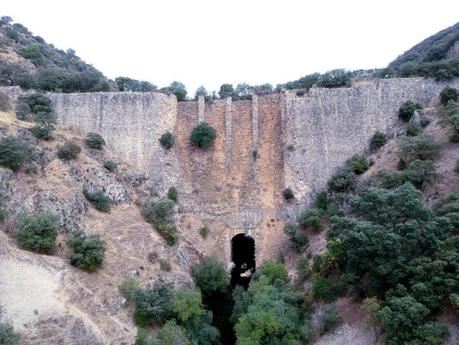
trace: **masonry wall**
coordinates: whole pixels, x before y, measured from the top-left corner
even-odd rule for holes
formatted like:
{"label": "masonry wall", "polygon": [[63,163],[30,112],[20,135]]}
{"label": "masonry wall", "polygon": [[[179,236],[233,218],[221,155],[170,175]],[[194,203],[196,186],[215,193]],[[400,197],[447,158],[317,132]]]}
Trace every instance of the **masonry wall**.
{"label": "masonry wall", "polygon": [[362,153],[368,149],[371,138],[377,130],[390,135],[395,133],[398,123],[398,109],[405,101],[412,100],[419,102],[425,106],[432,102],[438,102],[438,95],[446,85],[453,85],[459,88],[459,79],[449,82],[440,83],[430,79],[414,78],[388,79],[358,83],[351,87],[334,89],[312,88],[304,97],[298,97],[294,94],[287,95],[285,101],[284,137],[286,146],[291,145],[285,152],[285,184],[292,187],[298,195],[302,196],[302,203],[306,203],[311,200],[312,195],[326,187],[326,183],[338,167],[343,165],[346,159],[357,153]]}
{"label": "masonry wall", "polygon": [[171,185],[175,184],[177,180],[178,163],[174,154],[167,153],[159,144],[159,138],[167,130],[173,131],[175,125],[177,112],[177,102],[174,96],[169,96],[159,93],[121,92],[117,93],[88,93],[66,94],[49,94],[60,126],[77,129],[87,132],[93,131],[102,135],[110,148],[125,162],[130,163],[135,171],[147,174],[150,178],[149,182],[153,188],[159,192],[163,192]]}
{"label": "masonry wall", "polygon": [[[50,94],[59,123],[64,126],[100,133],[120,159],[133,165],[133,169],[145,173],[149,178],[149,189],[161,196],[171,186],[176,186],[180,194],[179,214],[192,215],[211,228],[211,238],[207,240],[211,252],[229,259],[231,238],[238,233],[247,233],[256,239],[257,261],[276,256],[283,239],[282,228],[286,221],[295,221],[298,214],[317,192],[324,189],[327,181],[338,167],[354,154],[365,152],[373,135],[377,130],[394,135],[399,124],[398,113],[399,106],[410,99],[426,105],[438,102],[438,95],[447,84],[459,87],[459,79],[446,83],[420,78],[365,81],[356,83],[350,88],[329,89],[313,88],[304,96],[298,97],[293,93],[254,96],[252,101],[216,100],[210,103],[202,100],[176,103],[175,97],[156,93],[108,93]],[[213,148],[203,150],[193,147],[188,140],[194,125],[203,121],[209,122],[218,132]],[[160,147],[158,139],[168,129],[176,135],[176,146],[169,152]],[[291,186],[297,197],[296,202],[287,204],[282,197],[282,190]]]}

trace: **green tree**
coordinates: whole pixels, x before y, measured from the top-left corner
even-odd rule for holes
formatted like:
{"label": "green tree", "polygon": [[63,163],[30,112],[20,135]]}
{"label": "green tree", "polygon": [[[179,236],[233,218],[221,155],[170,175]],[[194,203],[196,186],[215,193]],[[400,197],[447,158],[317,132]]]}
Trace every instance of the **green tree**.
{"label": "green tree", "polygon": [[418,103],[411,101],[406,101],[399,109],[399,117],[402,121],[407,122],[411,119],[415,112],[416,111],[422,109],[422,106]]}
{"label": "green tree", "polygon": [[436,169],[432,161],[428,160],[424,161],[419,160],[415,160],[409,164],[407,168],[403,171],[403,179],[410,182],[418,188],[422,188],[424,184],[431,182],[437,176]]}
{"label": "green tree", "polygon": [[105,141],[101,135],[97,133],[91,132],[89,132],[86,137],[85,140],[86,145],[90,148],[95,149],[102,149],[105,144]]}
{"label": "green tree", "polygon": [[43,212],[27,216],[23,216],[18,223],[17,229],[16,240],[19,246],[24,249],[40,253],[51,254],[55,248],[55,243],[59,227],[57,217],[48,213]]}
{"label": "green tree", "polygon": [[351,169],[347,168],[341,168],[336,171],[330,179],[327,184],[329,190],[339,193],[344,192],[351,190],[355,187],[355,173]]}
{"label": "green tree", "polygon": [[204,295],[208,296],[216,292],[224,292],[229,284],[229,276],[221,263],[214,257],[203,257],[200,262],[192,267],[192,277],[196,284]]}
{"label": "green tree", "polygon": [[187,98],[187,91],[185,85],[182,83],[177,81],[173,81],[169,86],[162,90],[171,93],[175,95],[177,99],[177,101],[185,101]]}
{"label": "green tree", "polygon": [[135,304],[134,321],[138,326],[143,327],[153,325],[159,325],[173,316],[172,307],[173,289],[170,285],[163,283],[157,283],[150,289],[138,289],[134,291],[134,302]]}
{"label": "green tree", "polygon": [[435,158],[438,154],[440,146],[434,138],[430,136],[424,135],[420,135],[418,136],[405,138],[400,141],[399,146],[399,154],[402,159],[416,159],[425,160]]}
{"label": "green tree", "polygon": [[204,149],[210,147],[213,143],[216,137],[216,130],[209,124],[205,122],[202,122],[192,130],[190,137],[190,142],[194,145],[200,148]]}
{"label": "green tree", "polygon": [[188,338],[185,331],[181,326],[177,325],[175,321],[172,320],[167,322],[162,328],[161,327],[148,345],[193,345],[191,341]]}
{"label": "green tree", "polygon": [[201,87],[198,87],[195,93],[195,100],[198,100],[199,97],[202,96],[206,98],[208,95],[208,93],[204,86],[199,86]]}
{"label": "green tree", "polygon": [[346,71],[343,69],[336,69],[329,71],[320,76],[316,84],[320,87],[330,88],[343,87],[349,86],[351,83],[351,76],[350,72]]}
{"label": "green tree", "polygon": [[447,105],[449,101],[453,101],[455,102],[458,100],[459,94],[458,90],[454,88],[450,87],[445,87],[440,94],[440,100],[442,105]]}
{"label": "green tree", "polygon": [[5,137],[0,140],[0,165],[8,168],[13,171],[17,171],[26,163],[30,162],[33,155],[33,151],[31,147],[25,142],[20,139],[11,137]]}
{"label": "green tree", "polygon": [[232,97],[235,95],[235,91],[233,85],[229,84],[222,84],[220,87],[219,91],[218,93],[220,98],[223,98]]}
{"label": "green tree", "polygon": [[451,126],[457,131],[459,131],[459,105],[456,101],[450,100],[447,104],[441,107],[440,106],[439,114],[440,120],[440,124],[444,126]]}
{"label": "green tree", "polygon": [[172,311],[176,314],[179,321],[182,322],[186,322],[190,320],[199,319],[204,316],[205,312],[202,302],[202,298],[200,290],[183,290],[177,292],[174,296],[172,303]]}
{"label": "green tree", "polygon": [[74,266],[89,272],[93,272],[102,266],[105,253],[105,242],[101,240],[100,235],[97,234],[93,235],[86,235],[80,232],[74,234],[68,241],[69,246],[73,249],[73,254],[69,257],[70,264]]}

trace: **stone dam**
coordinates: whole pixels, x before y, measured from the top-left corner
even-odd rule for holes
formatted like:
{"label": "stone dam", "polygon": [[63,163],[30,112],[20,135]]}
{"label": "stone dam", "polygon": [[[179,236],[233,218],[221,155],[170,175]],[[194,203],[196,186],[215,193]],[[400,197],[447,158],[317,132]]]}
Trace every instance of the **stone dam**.
{"label": "stone dam", "polygon": [[[113,152],[122,160],[130,164],[134,170],[148,177],[148,187],[154,195],[164,195],[169,187],[174,186],[179,190],[180,203],[179,214],[192,214],[219,231],[220,236],[214,247],[215,253],[230,256],[228,244],[235,235],[245,233],[255,238],[257,261],[273,256],[282,241],[282,229],[285,222],[294,221],[303,207],[310,203],[315,193],[323,190],[334,171],[353,155],[368,150],[370,139],[377,130],[394,136],[399,125],[398,108],[409,99],[425,105],[437,103],[439,94],[446,85],[459,86],[459,79],[443,82],[420,78],[404,78],[360,81],[347,88],[326,89],[313,87],[303,97],[291,92],[253,96],[251,100],[234,101],[230,98],[204,102],[203,97],[196,101],[177,102],[176,97],[157,93],[120,92],[106,93],[50,94],[58,122],[63,127],[96,132],[102,135]],[[218,131],[214,146],[206,150],[197,149],[190,144],[189,136],[194,126],[203,121],[210,123]],[[159,143],[160,136],[169,129],[175,136],[176,143],[172,150],[164,150]],[[285,203],[282,192],[287,186],[293,190],[296,198],[293,203]]]}

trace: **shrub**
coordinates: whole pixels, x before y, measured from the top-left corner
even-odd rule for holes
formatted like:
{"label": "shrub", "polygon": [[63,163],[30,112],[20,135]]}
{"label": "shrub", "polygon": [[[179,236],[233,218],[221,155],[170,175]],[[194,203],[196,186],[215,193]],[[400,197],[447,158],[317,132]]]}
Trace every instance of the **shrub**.
{"label": "shrub", "polygon": [[26,46],[22,48],[19,50],[19,54],[26,59],[28,59],[32,61],[35,65],[40,65],[44,63],[44,58],[42,48],[39,44],[31,43]]}
{"label": "shrub", "polygon": [[199,228],[199,233],[202,238],[205,239],[206,239],[209,233],[209,228],[206,226]]}
{"label": "shrub", "polygon": [[104,168],[111,172],[115,172],[116,171],[118,166],[117,163],[112,160],[105,160],[103,163]]}
{"label": "shrub", "polygon": [[146,221],[155,226],[158,231],[164,238],[169,245],[175,244],[178,239],[178,236],[175,225],[171,223],[173,220],[175,203],[168,198],[164,198],[157,201],[146,203],[142,209],[142,215]]}
{"label": "shrub", "polygon": [[95,149],[102,149],[105,144],[105,141],[101,135],[93,132],[89,132],[86,137],[85,140],[86,145],[90,148]]}
{"label": "shrub", "polygon": [[305,280],[309,271],[309,260],[306,256],[301,257],[297,263],[296,269],[297,267],[298,276],[301,281]]}
{"label": "shrub", "polygon": [[422,130],[422,128],[420,124],[416,123],[410,123],[407,125],[406,134],[408,136],[417,136]]}
{"label": "shrub", "polygon": [[445,87],[440,94],[440,98],[441,104],[446,105],[447,105],[450,100],[457,102],[459,94],[457,89],[450,87]]}
{"label": "shrub", "polygon": [[299,219],[299,225],[304,229],[310,229],[316,231],[322,230],[323,229],[323,225],[321,223],[321,218],[323,214],[323,211],[319,209],[315,208],[310,208],[312,209],[306,209],[301,215]]}
{"label": "shrub", "polygon": [[55,242],[58,230],[59,229],[57,217],[48,213],[38,213],[30,216],[25,216],[18,222],[17,235],[16,239],[19,246],[24,249],[40,253],[51,254],[55,248]]}
{"label": "shrub", "polygon": [[20,339],[19,335],[15,334],[12,327],[6,324],[0,322],[0,344],[5,345],[19,345],[20,343]]}
{"label": "shrub", "polygon": [[454,166],[454,171],[459,174],[459,160],[456,160],[455,167]]}
{"label": "shrub", "polygon": [[202,122],[192,130],[192,132],[190,136],[190,140],[192,144],[200,148],[206,148],[210,147],[213,143],[215,139],[216,135],[216,131],[209,123]]}
{"label": "shrub", "polygon": [[417,187],[420,188],[426,183],[430,182],[437,176],[436,169],[432,161],[428,160],[424,161],[418,160],[414,160],[416,161],[411,162],[405,170],[403,174],[403,179],[410,182]]}
{"label": "shrub", "polygon": [[357,174],[361,174],[367,170],[368,170],[369,166],[369,164],[367,158],[363,156],[359,155],[355,155],[345,162],[352,171]]}
{"label": "shrub", "polygon": [[171,305],[173,296],[173,289],[170,285],[163,283],[156,283],[153,288],[145,290],[143,289],[139,289],[135,290],[133,295],[135,304],[134,321],[137,326],[142,327],[153,325],[158,325],[171,317],[172,315]]}
{"label": "shrub", "polygon": [[178,201],[178,191],[175,187],[171,187],[168,189],[167,198],[175,202],[176,204]]}
{"label": "shrub", "polygon": [[1,92],[0,93],[0,111],[5,112],[9,111],[11,108],[11,106],[9,98],[5,93]]}
{"label": "shrub", "polygon": [[174,146],[175,142],[175,138],[173,134],[169,131],[165,131],[167,132],[163,133],[159,140],[159,141],[163,148],[167,149],[171,149]]}
{"label": "shrub", "polygon": [[416,103],[412,101],[407,101],[400,107],[399,112],[399,117],[402,121],[407,122],[409,121],[414,114],[416,110],[418,110],[422,109],[422,106],[418,103]]}
{"label": "shrub", "polygon": [[336,299],[336,295],[332,284],[329,280],[323,278],[319,278],[313,281],[313,290],[314,298],[318,300],[321,300],[329,302],[334,300]]}
{"label": "shrub", "polygon": [[324,334],[328,333],[332,331],[342,322],[342,318],[339,314],[335,304],[333,303],[334,304],[329,304],[325,306],[323,312],[320,316],[320,321],[319,332],[320,334]]}
{"label": "shrub", "polygon": [[88,236],[80,232],[74,234],[68,241],[69,246],[73,249],[73,253],[70,257],[70,264],[74,266],[89,272],[93,272],[102,266],[105,253],[105,242],[101,240],[100,236],[97,234]]}
{"label": "shrub", "polygon": [[307,235],[295,224],[287,223],[284,227],[283,231],[289,238],[292,243],[295,250],[300,251],[307,247],[309,244],[309,239]]}
{"label": "shrub", "polygon": [[185,85],[182,83],[177,81],[173,81],[164,91],[168,92],[166,93],[171,93],[175,95],[177,99],[177,101],[185,101],[187,97],[187,91]]}
{"label": "shrub", "polygon": [[458,132],[459,130],[459,104],[455,101],[451,100],[445,105],[440,108],[438,114],[440,118],[440,119],[439,123],[443,126],[451,126],[455,128],[456,132]]}
{"label": "shrub", "polygon": [[387,140],[387,139],[384,133],[377,131],[373,136],[371,140],[370,145],[371,150],[375,151],[377,150],[386,144]]}
{"label": "shrub", "polygon": [[318,87],[332,88],[349,86],[351,83],[351,73],[346,71],[343,69],[335,69],[321,75],[317,83]]}
{"label": "shrub", "polygon": [[160,270],[163,271],[170,272],[171,270],[171,266],[169,262],[165,260],[162,259],[160,260],[159,261]]}
{"label": "shrub", "polygon": [[0,204],[0,223],[4,222],[4,221],[6,218],[7,214],[7,210]]}
{"label": "shrub", "polygon": [[399,152],[400,156],[404,159],[408,158],[424,160],[431,159],[437,156],[440,148],[440,145],[436,142],[434,138],[426,135],[418,135],[420,136],[406,138],[402,140],[399,144]]}
{"label": "shrub", "polygon": [[287,188],[283,190],[283,196],[286,201],[290,201],[290,200],[294,199],[294,195],[293,191],[289,188]]}
{"label": "shrub", "polygon": [[224,98],[231,97],[235,95],[235,91],[233,85],[229,84],[222,84],[218,93],[220,98]]}
{"label": "shrub", "polygon": [[154,251],[152,251],[147,254],[148,261],[151,263],[155,263],[158,257],[158,254]]}
{"label": "shrub", "polygon": [[203,257],[200,262],[192,267],[192,277],[196,284],[204,295],[208,296],[216,292],[224,292],[229,284],[230,279],[228,274],[222,264],[214,257]]}
{"label": "shrub", "polygon": [[346,192],[353,189],[355,186],[355,173],[351,169],[347,168],[339,168],[335,173],[330,179],[327,184],[329,189],[334,192]]}
{"label": "shrub", "polygon": [[398,187],[402,184],[402,175],[396,171],[390,170],[382,170],[380,171],[379,171],[376,178],[378,186],[387,189],[392,189]]}
{"label": "shrub", "polygon": [[19,102],[21,103],[17,103],[15,110],[17,119],[27,121],[32,120],[31,115],[31,111],[30,107],[27,103],[23,102]]}
{"label": "shrub", "polygon": [[315,202],[314,204],[315,208],[326,211],[328,207],[328,202],[327,193],[324,191],[323,191],[316,194]]}
{"label": "shrub", "polygon": [[96,210],[103,212],[109,212],[111,208],[112,203],[113,203],[111,199],[102,191],[91,192],[86,189],[83,189],[83,193],[86,199],[93,205]]}
{"label": "shrub", "polygon": [[137,280],[133,278],[125,278],[118,287],[120,293],[127,301],[131,301],[133,299],[135,290],[139,289],[139,284]]}
{"label": "shrub", "polygon": [[420,119],[420,124],[422,128],[424,128],[428,126],[432,121],[430,118],[424,117]]}
{"label": "shrub", "polygon": [[14,171],[18,171],[23,164],[27,163],[31,160],[32,156],[32,150],[25,142],[20,139],[11,137],[5,137],[0,140],[0,165],[8,168]]}
{"label": "shrub", "polygon": [[58,158],[59,158],[63,160],[69,160],[76,159],[76,158],[81,151],[81,147],[77,144],[73,142],[66,142],[66,143],[60,146],[58,146],[57,154]]}
{"label": "shrub", "polygon": [[450,138],[450,143],[459,143],[459,132],[457,132],[453,134]]}
{"label": "shrub", "polygon": [[35,126],[31,128],[30,129],[31,134],[38,139],[42,139],[47,141],[52,139],[52,131],[55,129],[51,127],[47,127]]}

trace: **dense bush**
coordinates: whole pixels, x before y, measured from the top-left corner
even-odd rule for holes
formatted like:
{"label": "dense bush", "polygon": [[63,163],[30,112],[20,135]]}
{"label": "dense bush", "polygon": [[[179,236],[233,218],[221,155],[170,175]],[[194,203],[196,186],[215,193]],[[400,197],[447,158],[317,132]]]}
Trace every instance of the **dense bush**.
{"label": "dense bush", "polygon": [[306,233],[300,229],[298,225],[289,223],[287,223],[284,227],[283,231],[289,238],[293,246],[297,251],[301,251],[305,249],[308,245],[309,243],[309,239]]}
{"label": "dense bush", "polygon": [[230,278],[228,274],[222,264],[214,257],[203,257],[200,262],[192,267],[192,277],[196,284],[204,295],[208,296],[216,292],[224,292],[229,284]]}
{"label": "dense bush", "polygon": [[287,188],[283,190],[283,196],[286,201],[290,201],[290,200],[294,199],[294,196],[295,198],[293,191],[289,188]]}
{"label": "dense bush", "polygon": [[416,123],[410,123],[407,125],[406,134],[408,136],[417,136],[422,130],[422,128],[420,124]]}
{"label": "dense bush", "polygon": [[89,132],[86,137],[85,140],[86,145],[90,148],[95,149],[102,149],[105,144],[105,141],[101,135],[93,132]]}
{"label": "dense bush", "polygon": [[361,155],[355,155],[346,161],[347,166],[355,173],[357,174],[361,174],[367,170],[368,170],[369,166],[369,164],[367,158]]}
{"label": "dense bush", "polygon": [[171,268],[171,264],[167,261],[163,259],[160,259],[159,262],[160,269],[161,271],[170,272],[172,267]]}
{"label": "dense bush", "polygon": [[112,160],[105,160],[103,163],[104,168],[111,172],[113,172],[117,171],[117,167],[118,167],[117,163]]}
{"label": "dense bush", "polygon": [[157,201],[150,202],[144,205],[142,209],[142,215],[146,221],[155,226],[158,231],[164,238],[169,245],[172,245],[176,243],[178,239],[178,236],[175,224],[173,224],[173,218],[175,211],[175,202],[168,198],[164,198]]}
{"label": "dense bush", "polygon": [[328,333],[332,331],[342,322],[342,318],[339,314],[335,304],[334,303],[328,304],[324,306],[323,310],[320,311],[318,317],[318,332],[322,335]]}
{"label": "dense bush", "polygon": [[350,86],[351,82],[351,73],[346,71],[343,69],[336,69],[325,73],[318,78],[317,85],[320,87],[330,88],[343,87]]}
{"label": "dense bush", "polygon": [[151,83],[147,81],[144,81],[133,79],[126,77],[117,77],[114,81],[120,92],[121,91],[146,92],[150,92],[158,90],[157,89],[157,87]]}
{"label": "dense bush", "polygon": [[165,131],[167,132],[163,133],[159,140],[160,144],[166,149],[171,149],[174,145],[175,141],[175,137],[174,136],[170,131]]}
{"label": "dense bush", "polygon": [[325,211],[328,209],[328,200],[327,193],[324,191],[317,193],[316,195],[314,204],[315,208]]}
{"label": "dense bush", "polygon": [[39,93],[29,93],[18,97],[16,109],[16,115],[18,119],[25,120],[32,120],[35,122],[35,126],[31,129],[31,133],[36,137],[40,139],[48,140],[52,139],[52,133],[55,129],[56,118],[53,112],[50,99],[46,95]]}
{"label": "dense bush", "polygon": [[103,212],[109,212],[111,208],[113,201],[102,191],[91,192],[87,189],[83,189],[83,193],[86,199],[93,205],[96,210]]}
{"label": "dense bush", "polygon": [[205,239],[206,239],[209,233],[209,228],[206,226],[199,228],[199,233],[202,238]]}
{"label": "dense bush", "polygon": [[323,211],[320,209],[315,208],[311,208],[304,211],[303,211],[299,218],[299,223],[300,227],[307,230],[311,230],[318,231],[323,229],[323,226],[321,222]]}
{"label": "dense bush", "polygon": [[[440,344],[445,333],[444,327],[429,321],[439,309],[441,301],[450,296],[459,287],[459,259],[457,255],[459,244],[456,237],[451,237],[453,229],[450,218],[437,216],[425,205],[423,194],[410,183],[405,184],[393,190],[366,188],[350,201],[351,208],[347,217],[335,217],[327,239],[328,267],[334,277],[340,275],[340,284],[362,296],[376,296],[381,302],[382,309],[375,316],[381,323],[386,334],[387,344]],[[446,214],[454,208],[441,210]]]}
{"label": "dense bush", "polygon": [[102,266],[105,253],[105,244],[98,234],[94,235],[86,235],[82,233],[75,233],[68,241],[69,246],[73,249],[73,254],[69,257],[70,264],[74,266],[89,272],[95,271]]}
{"label": "dense bush", "polygon": [[418,135],[420,136],[410,137],[401,140],[399,144],[399,155],[404,159],[418,159],[423,160],[432,159],[436,157],[439,153],[440,145],[436,142],[434,138],[426,135]]}
{"label": "dense bush", "polygon": [[250,282],[247,291],[240,291],[235,295],[235,305],[231,319],[237,321],[234,327],[238,344],[304,344],[311,339],[311,325],[309,312],[310,308],[303,296],[295,291],[293,287],[288,281],[287,273],[283,265],[270,262],[265,264],[273,269],[260,269]]}
{"label": "dense bush", "polygon": [[3,345],[19,345],[20,343],[20,339],[19,335],[15,334],[12,327],[6,324],[0,322],[0,344]]}
{"label": "dense bush", "polygon": [[422,106],[418,103],[416,103],[412,101],[406,101],[399,109],[399,117],[402,121],[407,122],[411,119],[415,112],[416,111],[422,109]]}
{"label": "dense bush", "polygon": [[335,300],[336,298],[337,297],[332,284],[329,280],[322,278],[318,278],[313,281],[313,287],[314,298],[318,300],[328,301],[329,302]]}
{"label": "dense bush", "polygon": [[206,148],[210,147],[213,143],[215,139],[216,135],[216,131],[209,123],[202,122],[192,130],[190,137],[190,142],[194,145],[200,148]]}
{"label": "dense bush", "polygon": [[137,326],[143,327],[153,325],[159,325],[173,316],[171,306],[173,295],[173,289],[170,285],[163,283],[156,283],[152,288],[147,290],[139,289],[135,290],[133,295],[135,304],[134,321]]}
{"label": "dense bush", "polygon": [[222,84],[220,87],[219,91],[218,93],[220,98],[224,98],[231,97],[235,94],[235,91],[233,85],[229,84]]}
{"label": "dense bush", "polygon": [[19,50],[19,54],[26,59],[27,59],[31,60],[33,64],[37,65],[41,65],[44,63],[44,59],[42,47],[37,44],[31,43]]}
{"label": "dense bush", "polygon": [[53,252],[55,248],[55,242],[59,226],[57,217],[48,213],[38,213],[36,214],[22,217],[18,222],[16,238],[19,247],[24,249],[41,253],[49,254]]}
{"label": "dense bush", "polygon": [[450,87],[445,87],[440,94],[440,100],[442,105],[447,105],[450,100],[451,102],[451,100],[456,102],[458,100],[459,94],[458,90],[454,88]]}
{"label": "dense bush", "polygon": [[335,172],[327,183],[328,188],[332,191],[337,193],[344,192],[351,190],[355,187],[355,173],[351,169],[347,168],[340,168]]}
{"label": "dense bush", "polygon": [[387,140],[387,139],[384,133],[380,132],[376,132],[373,136],[370,143],[370,148],[374,151],[378,150],[380,148],[386,144]]}
{"label": "dense bush", "polygon": [[402,183],[402,176],[399,172],[391,170],[382,170],[380,171],[379,171],[376,177],[376,186],[387,189],[391,189],[399,187]]}
{"label": "dense bush", "polygon": [[65,144],[58,146],[57,154],[58,158],[62,159],[63,160],[69,160],[76,159],[78,155],[81,151],[81,147],[77,144],[74,142],[66,142]]}
{"label": "dense bush", "polygon": [[451,100],[445,105],[440,108],[439,113],[440,120],[440,124],[444,126],[452,126],[458,133],[459,129],[459,103],[456,102]]}
{"label": "dense bush", "polygon": [[0,140],[0,165],[8,168],[14,171],[18,171],[23,165],[30,162],[33,156],[33,152],[29,145],[25,142],[20,139],[11,137],[5,137]]}
{"label": "dense bush", "polygon": [[120,293],[127,301],[131,301],[134,297],[134,292],[139,288],[139,284],[137,280],[133,278],[125,278],[118,287]]}
{"label": "dense bush", "polygon": [[176,204],[178,201],[178,191],[175,187],[171,187],[168,189],[167,198],[175,202]]}
{"label": "dense bush", "polygon": [[424,161],[419,160],[415,160],[409,164],[407,168],[403,171],[403,179],[410,182],[418,188],[422,188],[424,184],[430,182],[437,176],[436,169],[432,161],[428,160]]}
{"label": "dense bush", "polygon": [[309,272],[309,259],[306,257],[308,256],[304,256],[298,260],[296,268],[297,270],[298,276],[301,281],[305,280]]}
{"label": "dense bush", "polygon": [[0,111],[5,112],[9,111],[11,108],[10,100],[8,96],[8,95],[4,94],[6,93],[0,92]]}

